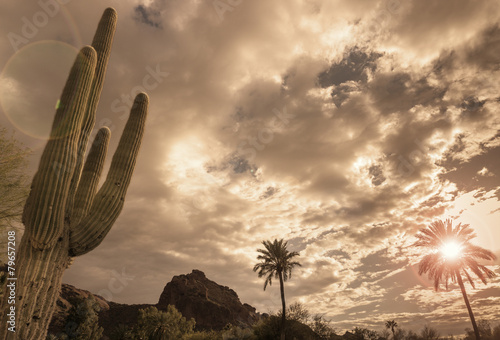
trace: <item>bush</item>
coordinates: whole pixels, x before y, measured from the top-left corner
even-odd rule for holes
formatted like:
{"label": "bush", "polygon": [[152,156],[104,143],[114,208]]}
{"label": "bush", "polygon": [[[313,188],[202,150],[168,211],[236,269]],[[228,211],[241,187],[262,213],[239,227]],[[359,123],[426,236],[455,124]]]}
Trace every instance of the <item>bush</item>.
{"label": "bush", "polygon": [[230,324],[226,326],[222,332],[222,338],[225,340],[241,340],[239,339],[248,340],[252,340],[256,339],[256,338],[252,329],[244,329]]}
{"label": "bush", "polygon": [[425,340],[437,340],[441,337],[440,336],[439,332],[435,329],[427,325],[425,325],[420,334],[422,339]]}
{"label": "bush", "polygon": [[364,340],[378,340],[379,336],[377,332],[365,328],[355,327],[352,332],[352,335],[353,333],[355,339]]}
{"label": "bush", "polygon": [[[492,329],[489,321],[483,319],[479,319],[477,323],[478,329],[480,334],[481,340],[500,340],[500,324],[496,326]],[[473,330],[469,328],[465,328],[466,335],[464,340],[475,340],[476,338]]]}
{"label": "bush", "polygon": [[[258,340],[275,340],[280,338],[281,317],[274,315],[269,316],[269,317],[262,319],[253,327],[254,334]],[[320,339],[318,335],[307,325],[295,320],[287,320],[286,324],[285,333],[287,339],[306,340],[313,340]]]}
{"label": "bush", "polygon": [[84,299],[79,299],[75,300],[67,318],[63,332],[57,335],[49,334],[46,339],[69,340],[97,340],[101,339],[103,328],[98,325],[98,313],[100,310],[100,306],[92,295],[90,296]]}
{"label": "bush", "polygon": [[111,338],[113,340],[135,340],[134,329],[129,327],[128,326],[123,324],[119,324],[113,331]]}
{"label": "bush", "polygon": [[316,314],[313,318],[311,323],[309,323],[309,325],[314,332],[318,335],[320,339],[324,340],[335,339],[337,338],[337,336],[334,329],[330,326],[330,321],[325,319],[322,315]]}
{"label": "bush", "polygon": [[187,339],[192,340],[222,340],[224,339],[220,333],[216,331],[212,330],[210,331],[202,331],[196,332],[191,335],[188,336]]}
{"label": "bush", "polygon": [[146,309],[139,310],[139,314],[135,335],[142,339],[155,340],[186,339],[188,335],[193,334],[193,329],[195,325],[195,321],[192,319],[187,321],[177,309],[172,305],[168,305],[166,312],[160,311],[155,307],[150,307]]}

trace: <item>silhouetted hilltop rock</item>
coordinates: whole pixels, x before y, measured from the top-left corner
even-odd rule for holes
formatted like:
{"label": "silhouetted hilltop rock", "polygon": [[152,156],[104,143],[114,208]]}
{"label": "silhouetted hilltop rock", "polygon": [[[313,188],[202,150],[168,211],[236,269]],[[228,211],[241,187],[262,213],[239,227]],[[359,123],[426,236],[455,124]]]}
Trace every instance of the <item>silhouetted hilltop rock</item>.
{"label": "silhouetted hilltop rock", "polygon": [[171,281],[165,287],[161,295],[157,305],[158,309],[166,310],[167,306],[170,304],[174,305],[187,319],[194,318],[196,321],[196,329],[210,329],[219,330],[229,323],[241,327],[248,327],[259,320],[260,316],[253,307],[247,304],[242,304],[238,296],[235,291],[226,286],[222,286],[213,281],[209,280],[202,271],[194,270],[190,274],[184,275],[174,276]]}
{"label": "silhouetted hilltop rock", "polygon": [[169,303],[173,305],[188,319],[194,318],[196,322],[196,328],[202,330],[220,330],[229,323],[242,327],[249,327],[256,321],[260,319],[260,314],[250,305],[241,303],[236,292],[228,287],[220,285],[206,278],[205,274],[198,270],[193,270],[190,274],[174,276],[171,282],[167,283],[156,305],[146,304],[138,304],[132,305],[110,302],[99,296],[67,284],[63,284],[61,292],[49,329],[49,333],[56,334],[64,330],[66,319],[73,305],[79,300],[86,298],[92,294],[101,307],[99,314],[99,324],[104,330],[105,338],[109,337],[119,324],[131,325],[137,323],[138,310],[153,306],[161,310],[166,310]]}

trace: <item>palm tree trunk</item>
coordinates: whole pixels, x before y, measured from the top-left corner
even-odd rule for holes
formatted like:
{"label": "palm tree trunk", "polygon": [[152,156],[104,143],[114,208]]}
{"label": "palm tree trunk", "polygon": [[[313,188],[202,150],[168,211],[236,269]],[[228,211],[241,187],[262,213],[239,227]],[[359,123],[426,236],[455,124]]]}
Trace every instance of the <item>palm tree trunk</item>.
{"label": "palm tree trunk", "polygon": [[468,311],[473,327],[476,339],[476,340],[480,340],[480,336],[478,328],[468,299],[462,279],[460,274],[458,270],[455,273],[458,282],[461,289],[464,300],[467,307]]}
{"label": "palm tree trunk", "polygon": [[285,299],[284,288],[284,284],[283,279],[282,272],[279,272],[280,286],[281,297],[282,305],[282,313],[281,332],[280,334],[281,340],[285,340],[285,335],[286,311]]}

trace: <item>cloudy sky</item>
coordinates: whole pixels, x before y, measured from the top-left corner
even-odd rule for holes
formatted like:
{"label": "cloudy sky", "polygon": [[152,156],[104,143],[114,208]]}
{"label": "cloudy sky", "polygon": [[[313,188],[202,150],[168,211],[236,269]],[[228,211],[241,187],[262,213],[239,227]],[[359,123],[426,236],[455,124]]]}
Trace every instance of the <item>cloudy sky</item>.
{"label": "cloudy sky", "polygon": [[[286,287],[287,302],[302,301],[313,313],[324,313],[338,331],[360,326],[382,331],[385,321],[395,319],[402,328],[419,330],[426,323],[440,330],[441,335],[460,334],[471,325],[459,290],[453,284],[450,292],[435,292],[427,279],[416,272],[420,253],[410,246],[418,229],[437,219],[454,218],[456,222],[470,223],[478,233],[475,243],[500,255],[500,114],[500,3],[493,1],[431,1],[207,0],[63,1],[44,0],[0,3],[1,124],[14,131],[17,138],[33,149],[29,172],[34,172],[51,126],[54,108],[77,49],[90,43],[103,10],[111,5],[119,14],[118,25],[98,112],[96,128],[105,125],[112,129],[111,154],[116,146],[134,94],[145,89],[151,101],[144,142],[122,214],[100,247],[76,260],[64,277],[65,282],[122,303],[156,303],[165,284],[175,275],[185,274],[196,268],[205,272],[208,278],[234,289],[242,299],[264,313],[280,309],[279,288],[273,285],[263,292],[263,282],[252,270],[262,239],[286,238],[290,249],[299,251],[302,268],[296,269]],[[468,288],[476,318],[497,322],[500,317],[500,276],[486,284]],[[486,264],[500,275],[500,260]]]}

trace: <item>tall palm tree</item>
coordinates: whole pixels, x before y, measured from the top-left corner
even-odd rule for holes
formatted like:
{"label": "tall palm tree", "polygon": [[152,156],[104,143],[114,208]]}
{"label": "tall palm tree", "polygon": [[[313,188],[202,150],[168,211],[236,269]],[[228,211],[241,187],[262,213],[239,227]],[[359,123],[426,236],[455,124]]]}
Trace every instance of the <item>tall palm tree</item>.
{"label": "tall palm tree", "polygon": [[273,242],[269,241],[263,241],[262,243],[266,249],[256,249],[261,254],[256,258],[261,261],[254,266],[253,271],[258,272],[258,276],[261,277],[265,276],[264,291],[269,283],[271,286],[273,277],[279,279],[280,285],[282,308],[281,335],[281,339],[285,339],[285,334],[286,308],[284,290],[284,282],[288,280],[291,276],[292,270],[295,266],[301,266],[300,263],[292,260],[295,256],[299,256],[299,252],[289,252],[287,249],[287,243],[283,239],[279,240],[275,239]]}
{"label": "tall palm tree", "polygon": [[393,334],[393,339],[395,339],[395,329],[398,325],[396,321],[395,323],[395,320],[390,320],[392,321],[387,321],[385,324],[386,328],[391,329],[391,330]]}
{"label": "tall palm tree", "polygon": [[478,263],[477,259],[489,260],[493,260],[497,257],[490,251],[470,243],[470,240],[476,237],[473,229],[467,224],[459,224],[453,228],[451,218],[444,221],[438,220],[434,222],[426,228],[420,229],[416,236],[418,240],[413,244],[416,246],[429,248],[431,252],[423,257],[419,264],[419,275],[427,273],[429,278],[434,281],[434,287],[436,291],[439,289],[440,284],[444,281],[447,290],[448,288],[448,281],[457,282],[461,289],[462,294],[475,332],[476,340],[480,339],[478,328],[467,296],[462,278],[462,274],[474,289],[476,287],[470,272],[474,274],[486,285],[486,278],[492,278],[496,274],[485,266]]}

